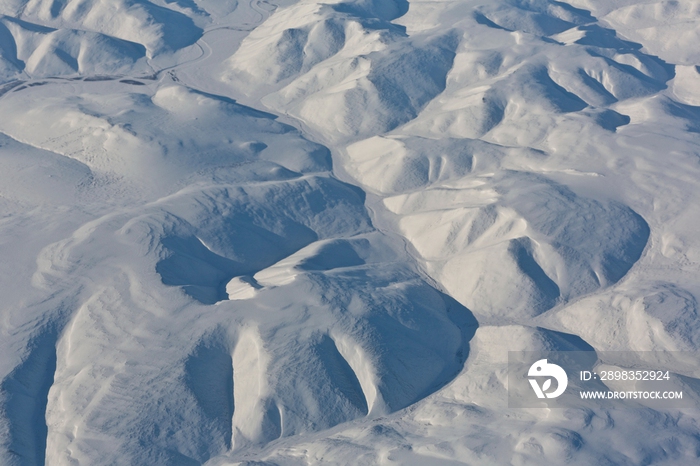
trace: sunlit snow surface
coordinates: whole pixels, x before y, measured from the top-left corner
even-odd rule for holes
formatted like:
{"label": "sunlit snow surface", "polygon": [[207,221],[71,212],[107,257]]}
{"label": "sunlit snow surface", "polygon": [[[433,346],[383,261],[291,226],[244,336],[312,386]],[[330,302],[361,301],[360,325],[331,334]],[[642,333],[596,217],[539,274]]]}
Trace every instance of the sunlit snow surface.
{"label": "sunlit snow surface", "polygon": [[[456,465],[687,465],[700,463],[700,410],[657,411],[640,405],[614,411],[575,405],[567,409],[508,409],[506,383],[507,350],[700,351],[700,235],[700,5],[694,0],[457,0],[453,1],[353,0],[342,2],[234,0],[0,0],[0,455],[0,465]],[[669,370],[685,376],[688,391],[700,386],[700,365],[678,360]]]}

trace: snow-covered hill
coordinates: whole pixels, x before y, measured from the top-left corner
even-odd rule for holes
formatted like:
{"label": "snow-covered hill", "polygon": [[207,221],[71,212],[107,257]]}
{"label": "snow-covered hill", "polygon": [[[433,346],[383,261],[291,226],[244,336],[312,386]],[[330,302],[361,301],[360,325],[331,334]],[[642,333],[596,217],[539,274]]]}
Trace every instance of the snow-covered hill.
{"label": "snow-covered hill", "polygon": [[606,360],[603,351],[669,351],[665,367],[679,376],[690,400],[699,400],[700,321],[698,311],[700,260],[700,57],[697,49],[700,9],[695,1],[571,0],[351,0],[347,1],[123,0],[0,0],[0,465],[380,464],[423,465],[688,465],[700,462],[700,408],[659,410],[630,402],[624,410],[573,403],[559,410],[507,408],[507,351],[577,350],[601,353],[600,363],[625,368],[626,361]]}

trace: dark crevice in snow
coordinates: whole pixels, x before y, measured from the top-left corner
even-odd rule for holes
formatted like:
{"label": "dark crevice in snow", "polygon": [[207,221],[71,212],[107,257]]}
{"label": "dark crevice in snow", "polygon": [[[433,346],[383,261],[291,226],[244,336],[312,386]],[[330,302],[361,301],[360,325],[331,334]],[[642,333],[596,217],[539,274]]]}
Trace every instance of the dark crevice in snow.
{"label": "dark crevice in snow", "polygon": [[218,339],[202,340],[185,362],[185,382],[192,392],[201,410],[214,426],[224,440],[226,449],[231,449],[232,429],[232,422],[234,407],[233,386],[234,378],[232,358],[228,349]]}
{"label": "dark crevice in snow", "polygon": [[2,409],[10,426],[10,435],[8,449],[19,456],[20,464],[30,466],[41,466],[45,464],[46,442],[48,431],[45,417],[49,390],[53,384],[56,367],[56,346],[58,331],[53,327],[48,327],[30,341],[27,350],[29,355],[0,384],[3,401]]}
{"label": "dark crevice in snow", "polygon": [[360,410],[363,415],[367,415],[369,411],[367,394],[363,391],[357,375],[348,362],[341,354],[332,338],[326,335],[321,339],[316,348],[321,361],[337,388],[347,400]]}

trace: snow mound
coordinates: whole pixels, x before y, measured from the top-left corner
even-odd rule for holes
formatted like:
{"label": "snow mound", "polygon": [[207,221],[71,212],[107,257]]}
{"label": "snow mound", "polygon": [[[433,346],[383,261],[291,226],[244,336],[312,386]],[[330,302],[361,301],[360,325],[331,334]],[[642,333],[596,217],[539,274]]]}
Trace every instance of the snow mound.
{"label": "snow mound", "polygon": [[[223,79],[257,97],[270,109],[294,116],[331,141],[347,141],[384,133],[405,124],[404,133],[432,137],[480,138],[488,134],[493,140],[509,145],[528,145],[547,137],[547,133],[533,128],[552,128],[567,122],[591,122],[611,132],[630,122],[628,118],[607,107],[619,101],[647,96],[659,92],[674,75],[673,68],[657,57],[641,51],[641,45],[617,37],[615,31],[602,28],[588,11],[557,2],[532,1],[480,6],[447,29],[418,27],[420,18],[408,14],[401,19],[409,28],[418,30],[407,37],[404,29],[351,2],[331,5],[301,2],[272,16],[244,40],[240,48],[228,60]],[[443,15],[457,7],[446,6]]]}
{"label": "snow mound", "polygon": [[[445,90],[424,108],[418,116],[401,128],[400,133],[427,137],[488,138],[503,145],[530,146],[537,145],[556,129],[574,123],[579,125],[592,123],[608,131],[613,131],[629,122],[629,118],[610,107],[617,102],[652,95],[665,88],[668,81],[674,77],[673,68],[658,58],[639,51],[640,46],[616,37],[615,33],[594,24],[584,24],[560,33],[545,41],[538,37],[505,31],[487,23],[481,25],[476,18],[473,31],[465,33],[447,78]],[[492,41],[485,41],[484,37],[492,37]]]}
{"label": "snow mound", "polygon": [[[243,450],[280,438],[327,428],[359,417],[383,415],[403,408],[442,386],[459,371],[474,323],[465,309],[455,305],[398,260],[402,249],[371,229],[363,218],[361,198],[353,190],[332,179],[242,185],[227,192],[189,190],[122,215],[111,215],[84,227],[67,240],[46,250],[40,260],[42,267],[35,280],[48,289],[67,286],[71,278],[84,273],[91,278],[71,285],[85,303],[75,310],[57,344],[57,366],[47,408],[48,456],[57,460],[155,462],[194,460],[203,462],[230,449]],[[215,275],[208,271],[222,264],[238,264],[223,273],[248,274],[305,243],[310,245],[246,279],[257,287],[256,299],[223,301],[213,306],[202,305],[172,285],[185,274],[203,281]],[[93,439],[121,438],[106,449]],[[267,255],[252,254],[267,249]]]}
{"label": "snow mound", "polygon": [[472,403],[489,408],[503,408],[507,406],[508,392],[508,352],[518,352],[583,351],[591,352],[591,358],[594,363],[596,358],[592,347],[575,335],[552,331],[547,329],[514,325],[501,325],[497,326],[480,326],[470,342],[470,354],[461,374],[457,377],[441,392],[441,396],[463,403]]}
{"label": "snow mound", "polygon": [[[269,362],[261,375],[268,383],[268,389],[256,395],[251,391],[244,395],[248,401],[234,417],[234,425],[239,431],[238,443],[269,441],[280,436],[308,431],[313,426],[328,426],[369,414],[373,416],[389,413],[407,406],[445,382],[457,367],[462,346],[459,329],[446,318],[446,305],[439,294],[407,275],[397,281],[388,277],[398,271],[394,268],[368,258],[372,266],[349,265],[357,261],[338,261],[332,270],[309,270],[308,266],[298,265],[295,270],[281,270],[282,265],[259,272],[255,278],[262,287],[254,300],[267,308],[283,306],[291,290],[300,286],[313,298],[303,304],[303,315],[295,315],[293,309],[298,305],[284,305],[284,320],[289,329],[279,328],[279,322],[264,324],[262,335],[276,335],[275,339],[264,338],[263,346],[269,351]],[[322,323],[322,330],[308,326],[312,317]],[[381,293],[370,292],[362,283],[372,283],[371,287],[379,286]],[[293,350],[285,342],[285,335],[294,336]],[[336,243],[335,247],[358,247],[352,244]],[[274,430],[265,430],[266,422],[277,426]],[[265,405],[273,405],[272,411],[260,411]],[[298,253],[309,259],[309,250]],[[257,412],[247,410],[255,405]]]}
{"label": "snow mound", "polygon": [[250,93],[267,93],[279,83],[286,86],[262,99],[267,106],[296,116],[334,139],[342,139],[389,130],[415,117],[423,106],[443,90],[447,73],[451,67],[458,40],[454,33],[448,31],[435,37],[407,37],[401,28],[384,20],[384,15],[376,11],[384,7],[371,8],[356,2],[328,5],[301,3],[291,7],[270,18],[244,40],[240,48],[228,61],[229,71],[224,74],[224,80],[247,88]]}
{"label": "snow mound", "polygon": [[673,92],[677,99],[682,103],[700,107],[700,71],[697,66],[678,66],[676,68],[677,72],[673,82]]}
{"label": "snow mound", "polygon": [[[332,178],[328,150],[301,137],[298,131],[235,101],[177,85],[135,86],[113,81],[53,82],[29,89],[37,98],[28,106],[22,90],[5,95],[0,127],[16,139],[9,144],[34,150],[89,178],[90,214],[64,239],[47,246],[39,253],[32,286],[51,297],[42,306],[54,307],[51,330],[8,378],[10,397],[27,397],[26,409],[46,414],[46,432],[13,410],[7,419],[24,457],[46,441],[46,457],[58,462],[201,463],[230,451],[247,451],[284,437],[319,431],[348,421],[396,412],[437,390],[460,371],[476,323],[467,310],[429,285],[412,267],[401,244],[374,230],[365,208],[363,191]],[[26,363],[43,369],[30,377],[23,375]],[[94,207],[104,202],[121,203],[117,210]],[[45,124],[46,131],[39,134],[29,122]],[[56,93],[69,84],[71,92]]]}
{"label": "snow mound", "polygon": [[[166,285],[182,286],[186,293],[203,303],[212,304],[225,298],[224,291],[231,278],[251,276],[314,241],[341,233],[354,234],[368,230],[371,226],[361,206],[361,199],[357,192],[331,179],[311,177],[287,180],[281,183],[267,182],[259,186],[234,187],[227,189],[217,188],[204,191],[191,199],[173,198],[166,203],[172,205],[170,212],[174,219],[160,221],[163,232],[161,241],[162,257],[155,268]],[[287,204],[285,209],[278,208],[279,204]],[[201,227],[194,227],[204,221]]]}
{"label": "snow mound", "polygon": [[477,19],[484,24],[497,26],[510,31],[520,31],[536,35],[547,36],[563,32],[576,26],[585,24],[595,21],[588,11],[577,9],[563,2],[551,2],[544,0],[518,0],[510,2],[486,6],[478,9]]}
{"label": "snow mound", "polygon": [[357,180],[384,194],[395,194],[384,199],[384,206],[395,215],[398,228],[426,264],[427,269],[456,299],[483,318],[521,319],[538,315],[555,306],[618,281],[640,257],[649,236],[649,227],[640,216],[619,203],[587,199],[544,177],[519,171],[495,170],[510,160],[520,164],[540,158],[534,151],[507,149],[479,141],[461,140],[434,141],[420,138],[374,138],[348,146],[348,170]]}
{"label": "snow mound", "polygon": [[[45,85],[47,98],[35,100],[28,106],[19,91],[4,98],[5,110],[0,116],[2,130],[16,139],[36,147],[55,152],[85,164],[92,170],[105,176],[123,177],[146,188],[166,189],[194,173],[216,170],[222,167],[249,166],[251,162],[268,162],[257,165],[292,173],[325,171],[330,167],[330,157],[327,150],[300,137],[291,127],[275,122],[272,116],[240,105],[231,100],[199,92],[180,86],[163,87],[153,94],[142,86],[137,93],[127,84],[116,83],[112,92],[87,92],[74,97],[52,95],[54,86],[66,86],[62,84]],[[42,124],[47,130],[41,133],[35,132],[32,124]]]}
{"label": "snow mound", "polygon": [[47,28],[6,17],[0,23],[2,40],[3,56],[16,64],[18,70],[24,71],[34,78],[80,74],[91,75],[110,74],[145,73],[148,69],[143,59],[146,53],[145,48],[138,44],[97,33],[77,30]]}
{"label": "snow mound", "polygon": [[469,175],[493,173],[504,164],[514,164],[511,160],[526,161],[542,159],[544,155],[536,151],[518,148],[508,148],[473,139],[446,138],[437,140],[418,137],[385,137],[377,136],[352,144],[346,148],[345,169],[365,186],[375,192],[387,195],[417,191],[431,186],[444,184],[449,185],[478,186],[484,183],[480,178],[466,179]]}
{"label": "snow mound", "polygon": [[21,18],[36,23],[63,28],[71,28],[98,33],[142,45],[150,57],[160,53],[174,51],[192,44],[201,36],[202,31],[187,14],[147,0],[70,0],[66,1],[50,0],[19,0],[11,2],[3,2],[0,6],[0,13],[13,17],[19,13]]}
{"label": "snow mound", "polygon": [[[459,206],[410,212],[399,220],[399,228],[426,262],[428,268],[454,297],[477,314],[486,318],[521,319],[537,315],[558,304],[617,282],[639,258],[650,234],[645,221],[628,208],[613,202],[601,202],[580,197],[572,192],[545,179],[514,173],[492,181],[491,189],[499,194],[496,201],[484,204],[483,199],[467,199]],[[414,198],[427,203],[431,196],[440,196],[441,190],[435,189],[416,195],[399,196],[385,200],[391,210],[401,214],[401,207]],[[592,218],[597,218],[595,227],[590,224]]]}
{"label": "snow mound", "polygon": [[700,39],[700,35],[696,23],[697,18],[700,13],[700,4],[691,0],[674,1],[626,2],[617,2],[604,6],[608,11],[612,5],[614,9],[601,18],[605,22],[630,39],[644,44],[646,50],[663,58],[667,61],[683,65],[697,65],[700,61],[700,54],[694,46]]}
{"label": "snow mound", "polygon": [[275,84],[293,76],[306,72],[314,65],[336,54],[345,44],[345,26],[342,21],[333,18],[333,5],[299,4],[298,9],[291,8],[284,10],[267,21],[264,26],[257,28],[245,38],[239,51],[228,60],[231,71],[226,78],[244,83],[252,90],[257,86]]}
{"label": "snow mound", "polygon": [[596,322],[595,326],[578,324],[578,334],[601,350],[617,351],[625,349],[644,351],[695,352],[699,347],[697,323],[698,306],[697,299],[689,292],[670,283],[656,282],[640,286],[632,290],[621,290],[617,293],[588,298],[558,313],[556,318],[567,328],[572,327],[575,318],[579,322]]}
{"label": "snow mound", "polygon": [[[59,206],[66,202],[79,202],[80,197],[79,193],[80,187],[90,183],[93,175],[89,168],[83,164],[51,152],[41,150],[20,143],[3,134],[0,138],[0,146],[4,149],[0,154],[0,197],[6,202],[10,202],[20,209],[30,206],[36,207],[43,206]],[[15,210],[4,206],[5,212],[11,212]]]}
{"label": "snow mound", "polygon": [[[224,75],[224,79],[243,85],[251,91],[297,77],[307,72],[315,65],[334,56],[344,49],[349,49],[349,53],[358,52],[365,54],[383,49],[385,45],[405,36],[400,29],[389,21],[406,12],[407,3],[401,0],[356,0],[347,2],[318,3],[306,1],[300,2],[279,11],[250,33],[242,42],[240,49],[227,60],[227,71]],[[328,69],[325,74],[332,72]]]}

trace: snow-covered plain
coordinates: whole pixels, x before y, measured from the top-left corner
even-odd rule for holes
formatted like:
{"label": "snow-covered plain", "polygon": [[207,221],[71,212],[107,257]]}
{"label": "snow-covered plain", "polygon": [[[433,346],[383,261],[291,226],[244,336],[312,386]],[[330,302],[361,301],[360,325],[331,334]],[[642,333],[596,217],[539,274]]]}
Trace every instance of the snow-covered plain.
{"label": "snow-covered plain", "polygon": [[[656,410],[629,402],[628,409],[602,409],[580,404],[561,409],[508,409],[506,391],[507,351],[574,350],[700,351],[700,47],[700,4],[694,0],[331,0],[0,0],[0,465],[562,465],[700,465],[700,408]],[[684,378],[686,391],[700,397],[700,359],[678,359],[667,367]]]}

